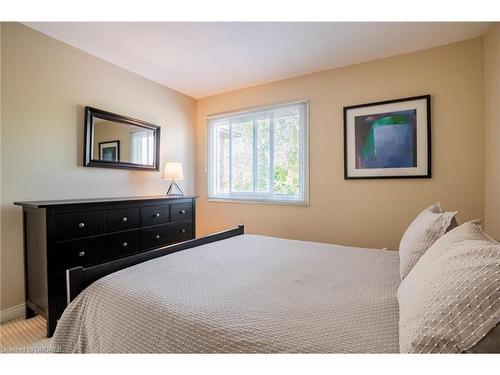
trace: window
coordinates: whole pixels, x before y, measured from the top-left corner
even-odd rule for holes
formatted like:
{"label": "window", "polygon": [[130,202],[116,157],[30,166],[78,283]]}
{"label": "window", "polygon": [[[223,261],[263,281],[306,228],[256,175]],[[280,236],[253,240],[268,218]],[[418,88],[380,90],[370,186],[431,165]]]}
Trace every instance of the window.
{"label": "window", "polygon": [[308,102],[298,102],[217,116],[208,118],[208,197],[214,199],[265,201],[286,203],[307,204],[308,193]]}
{"label": "window", "polygon": [[147,130],[145,131],[136,131],[131,133],[132,141],[131,145],[132,163],[139,164],[152,165],[154,156],[154,136],[153,131]]}

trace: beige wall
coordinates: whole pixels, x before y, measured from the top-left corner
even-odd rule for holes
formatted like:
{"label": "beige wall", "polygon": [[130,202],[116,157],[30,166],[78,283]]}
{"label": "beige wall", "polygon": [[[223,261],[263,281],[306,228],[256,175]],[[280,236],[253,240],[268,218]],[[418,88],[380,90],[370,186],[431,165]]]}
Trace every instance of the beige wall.
{"label": "beige wall", "polygon": [[193,179],[195,100],[69,46],[19,24],[3,24],[1,39],[2,65],[2,98],[1,189],[1,214],[2,218],[1,239],[1,309],[23,303],[22,217],[21,208],[11,205],[15,201],[26,200],[143,195],[156,195],[165,191],[169,184],[161,179],[159,172],[133,171],[82,167],[83,151],[83,108],[87,105],[162,125],[161,160],[180,160],[185,165],[185,179],[182,186],[188,194],[193,192]]}
{"label": "beige wall", "polygon": [[496,23],[489,31],[485,37],[485,228],[495,238],[500,239],[500,115],[499,111],[500,99],[500,24]]}
{"label": "beige wall", "polygon": [[[460,211],[459,221],[483,217],[484,188],[483,75],[483,40],[479,38],[446,46],[348,67],[318,73],[227,93],[199,100],[197,104],[196,152],[197,168],[196,182],[199,198],[197,212],[197,235],[244,223],[248,232],[292,238],[367,247],[387,247],[396,249],[402,232],[419,211],[436,201],[440,200],[445,209]],[[310,99],[310,207],[208,202],[206,196],[206,115],[290,101],[300,99]],[[432,94],[433,179],[425,179],[344,181],[343,174],[342,107],[350,105],[423,94]]]}

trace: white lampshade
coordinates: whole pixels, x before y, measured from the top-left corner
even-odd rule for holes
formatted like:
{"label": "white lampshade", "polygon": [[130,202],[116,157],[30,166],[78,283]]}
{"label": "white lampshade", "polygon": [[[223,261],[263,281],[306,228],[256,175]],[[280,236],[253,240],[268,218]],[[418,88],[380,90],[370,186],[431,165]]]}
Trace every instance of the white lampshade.
{"label": "white lampshade", "polygon": [[184,179],[183,172],[182,163],[178,162],[165,162],[163,172],[163,174],[162,179],[183,180],[183,177]]}

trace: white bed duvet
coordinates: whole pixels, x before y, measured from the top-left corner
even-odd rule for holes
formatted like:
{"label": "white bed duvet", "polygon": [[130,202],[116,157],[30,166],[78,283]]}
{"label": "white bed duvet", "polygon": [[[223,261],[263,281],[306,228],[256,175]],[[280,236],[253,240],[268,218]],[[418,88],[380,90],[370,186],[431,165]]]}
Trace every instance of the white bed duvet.
{"label": "white bed duvet", "polygon": [[68,306],[60,320],[52,341],[52,350],[61,352],[140,353],[228,353],[369,353],[398,352],[398,307],[396,292],[400,282],[397,252],[365,249],[252,235],[240,235],[145,262],[109,275],[95,282],[85,290]]}

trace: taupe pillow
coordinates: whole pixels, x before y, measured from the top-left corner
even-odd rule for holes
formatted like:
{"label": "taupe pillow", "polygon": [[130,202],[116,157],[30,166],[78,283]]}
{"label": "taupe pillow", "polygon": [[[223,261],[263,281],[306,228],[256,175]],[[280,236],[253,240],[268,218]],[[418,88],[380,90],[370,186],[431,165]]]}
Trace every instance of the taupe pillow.
{"label": "taupe pillow", "polygon": [[452,230],[439,239],[422,257],[400,285],[397,293],[400,312],[399,332],[400,348],[401,353],[448,353],[468,351],[472,352],[475,345],[484,341],[485,336],[492,332],[488,342],[495,340],[493,328],[500,322],[500,244],[482,232],[479,222],[468,222]]}
{"label": "taupe pillow", "polygon": [[423,211],[417,216],[404,233],[399,246],[400,268],[400,275],[403,280],[422,256],[434,243],[437,240],[445,234],[450,226],[457,212],[444,212],[441,210],[440,203],[436,203]]}

